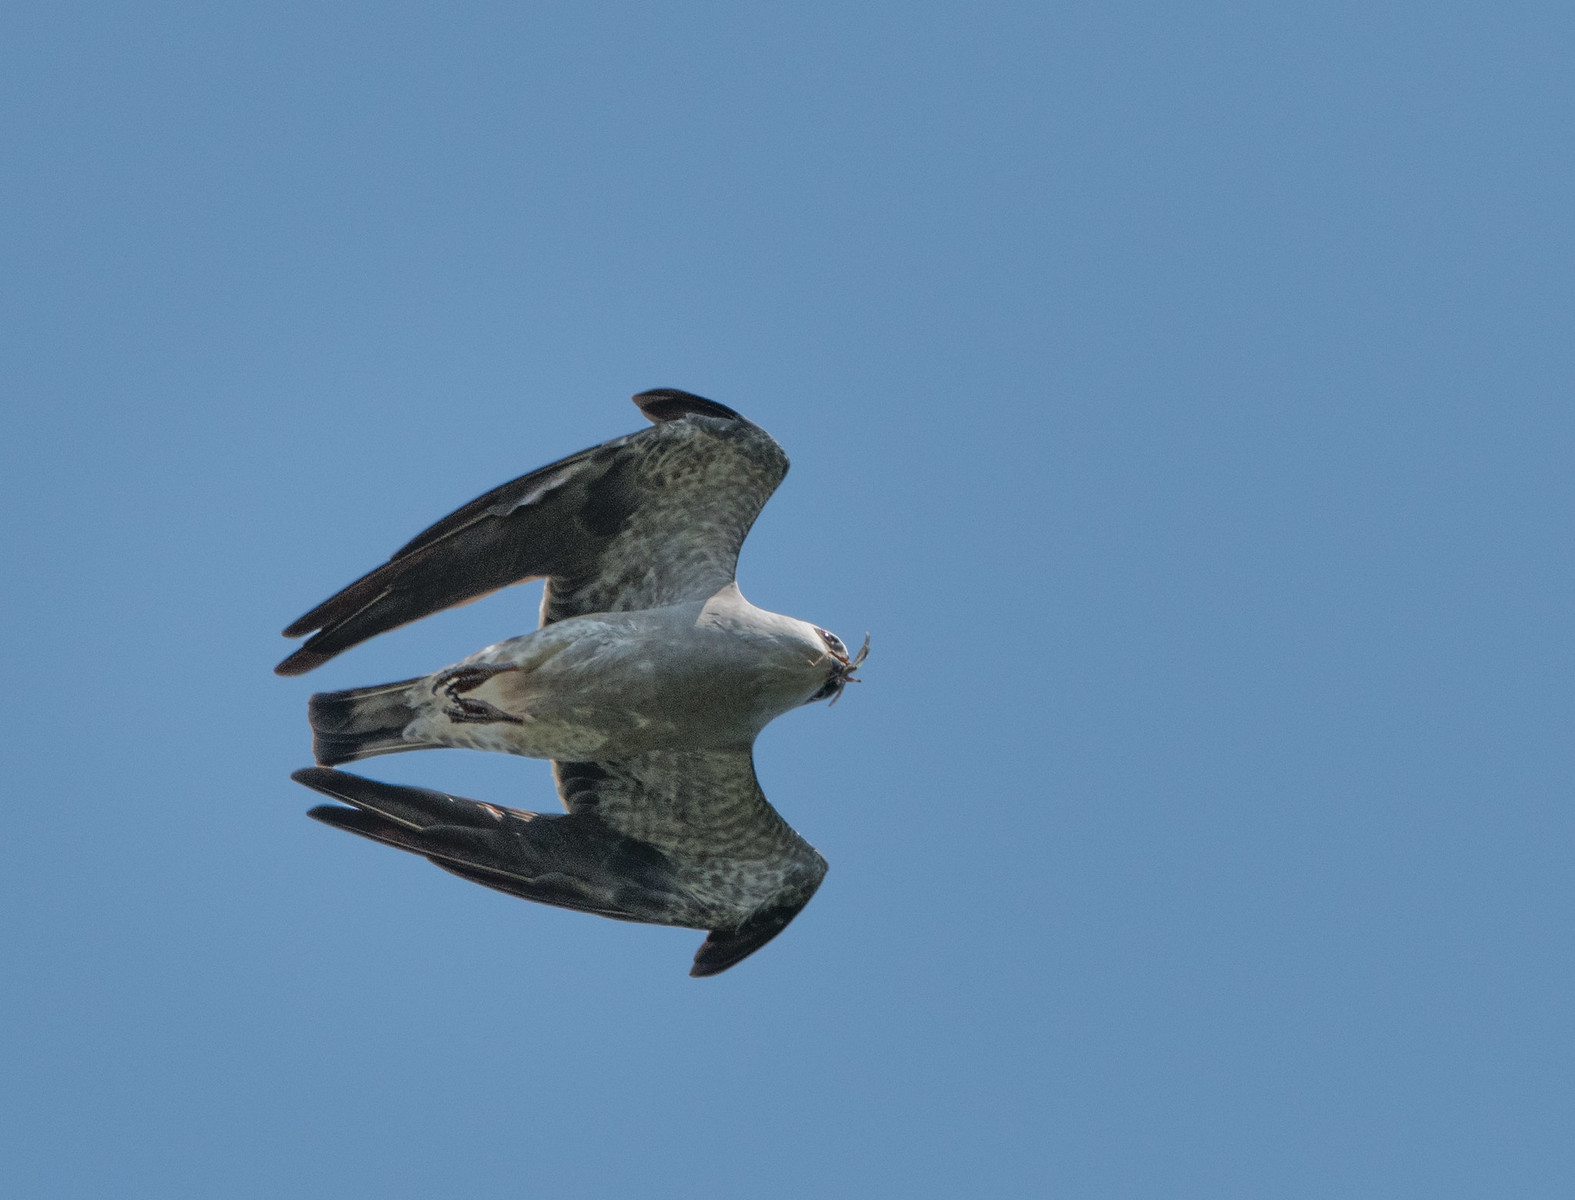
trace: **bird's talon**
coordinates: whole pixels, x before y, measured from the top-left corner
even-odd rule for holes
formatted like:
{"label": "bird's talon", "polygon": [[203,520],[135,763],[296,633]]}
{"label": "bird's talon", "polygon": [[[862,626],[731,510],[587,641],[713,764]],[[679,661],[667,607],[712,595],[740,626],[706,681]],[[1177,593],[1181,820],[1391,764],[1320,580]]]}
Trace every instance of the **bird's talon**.
{"label": "bird's talon", "polygon": [[434,678],[431,688],[433,694],[445,689],[453,698],[461,693],[472,691],[497,674],[520,669],[517,665],[512,664],[475,665],[452,668],[440,673]]}

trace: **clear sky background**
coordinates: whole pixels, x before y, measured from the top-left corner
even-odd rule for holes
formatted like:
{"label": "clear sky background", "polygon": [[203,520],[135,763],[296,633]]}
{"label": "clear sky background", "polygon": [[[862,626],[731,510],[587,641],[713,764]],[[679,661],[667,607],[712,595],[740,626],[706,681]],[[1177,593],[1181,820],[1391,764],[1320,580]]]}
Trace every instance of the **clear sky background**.
{"label": "clear sky background", "polygon": [[[1572,722],[1572,115],[1575,9],[1532,3],[186,4],[9,5],[3,21],[3,370],[4,836],[0,848],[0,1172],[14,1197],[1242,1197],[1546,1197],[1575,1194]],[[275,679],[282,626],[490,485],[642,424],[630,393],[674,385],[732,404],[776,435],[795,463],[742,555],[749,598],[874,644],[862,688],[780,719],[757,748],[767,794],[832,864],[822,892],[778,942],[718,980],[685,977],[699,934],[619,924],[518,902],[306,820],[307,694],[423,673],[534,624],[535,587],[510,591],[368,643],[304,680]],[[529,808],[555,805],[544,763],[444,750],[365,763],[366,773]]]}

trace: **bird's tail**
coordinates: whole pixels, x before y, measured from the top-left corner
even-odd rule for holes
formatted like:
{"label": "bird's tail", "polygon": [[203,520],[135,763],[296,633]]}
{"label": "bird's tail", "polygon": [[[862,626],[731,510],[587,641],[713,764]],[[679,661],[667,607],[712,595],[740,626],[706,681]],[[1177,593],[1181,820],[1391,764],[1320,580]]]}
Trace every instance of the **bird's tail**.
{"label": "bird's tail", "polygon": [[314,755],[319,765],[330,766],[384,754],[435,747],[439,743],[406,739],[405,732],[418,715],[418,705],[427,698],[427,676],[398,682],[350,690],[314,694],[309,700],[309,719],[314,735]]}

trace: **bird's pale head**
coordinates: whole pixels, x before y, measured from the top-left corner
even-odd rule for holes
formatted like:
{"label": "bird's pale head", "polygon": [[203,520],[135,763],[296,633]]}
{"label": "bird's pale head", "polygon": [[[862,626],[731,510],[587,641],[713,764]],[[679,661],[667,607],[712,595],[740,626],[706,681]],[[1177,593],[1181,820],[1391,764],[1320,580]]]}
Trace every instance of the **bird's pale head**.
{"label": "bird's pale head", "polygon": [[865,636],[861,649],[851,657],[845,643],[837,635],[817,626],[815,630],[826,645],[825,661],[828,669],[828,678],[819,690],[811,696],[808,702],[830,699],[834,705],[847,684],[861,682],[855,673],[867,657],[869,650],[869,634]]}

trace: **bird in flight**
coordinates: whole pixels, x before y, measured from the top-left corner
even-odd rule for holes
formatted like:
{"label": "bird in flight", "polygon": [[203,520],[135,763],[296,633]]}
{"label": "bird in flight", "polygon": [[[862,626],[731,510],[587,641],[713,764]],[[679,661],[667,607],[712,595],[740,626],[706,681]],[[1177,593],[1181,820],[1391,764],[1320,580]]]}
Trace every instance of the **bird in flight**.
{"label": "bird in flight", "polygon": [[[523,898],[625,920],[707,930],[690,973],[702,977],[725,971],[778,935],[814,895],[827,863],[768,803],[756,779],[751,748],[770,720],[805,703],[838,697],[866,656],[818,625],[756,608],[739,592],[734,569],[747,532],[788,469],[788,458],[769,434],[723,404],[662,388],[633,397],[653,427],[591,448],[495,488],[422,532],[389,560],[289,625],[285,637],[311,637],[275,669],[279,675],[302,675],[365,639],[512,584],[545,578],[539,629],[492,645],[433,675],[313,696],[308,704],[317,765],[291,777],[338,802],[308,813],[323,823],[417,854],[465,879]],[[436,747],[474,748],[550,759],[565,814],[539,814],[366,778],[333,768],[370,756]]]}

